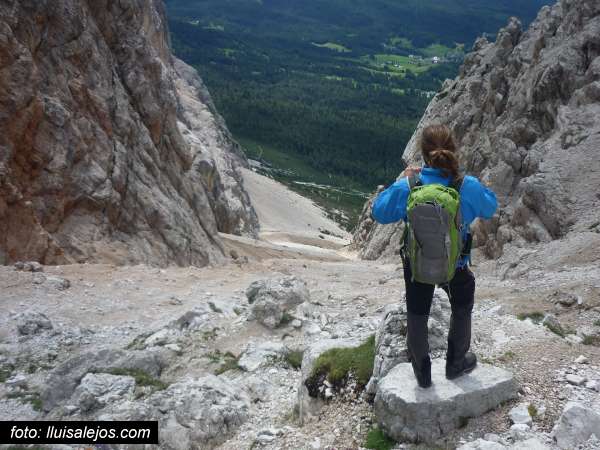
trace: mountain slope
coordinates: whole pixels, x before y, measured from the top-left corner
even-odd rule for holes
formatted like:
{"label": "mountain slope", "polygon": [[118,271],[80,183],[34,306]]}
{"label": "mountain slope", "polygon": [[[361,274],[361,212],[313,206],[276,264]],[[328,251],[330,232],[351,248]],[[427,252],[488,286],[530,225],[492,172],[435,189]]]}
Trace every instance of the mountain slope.
{"label": "mountain slope", "polygon": [[163,2],[135,0],[129,2],[60,0],[56,2],[12,1],[0,4],[0,52],[2,63],[0,69],[0,263],[31,258],[49,264],[73,262],[111,261],[121,263],[203,265],[224,258],[224,249],[217,232],[255,234],[258,223],[236,168],[247,163],[214,108],[209,96],[194,70],[172,58]]}
{"label": "mountain slope", "polygon": [[[495,44],[482,39],[476,42],[473,53],[468,55],[457,79],[447,82],[431,103],[404,153],[405,162],[414,164],[420,161],[417,139],[422,128],[430,123],[446,122],[454,129],[461,147],[461,162],[466,171],[481,177],[498,193],[501,207],[494,220],[475,226],[476,242],[489,257],[500,258],[508,243],[512,254],[509,262],[516,267],[530,243],[547,243],[561,238],[562,245],[552,247],[559,253],[545,262],[550,264],[576,257],[592,261],[600,257],[595,249],[600,241],[600,215],[599,208],[600,162],[596,156],[600,143],[600,126],[596,118],[600,115],[600,3],[584,0],[568,1],[564,0],[551,7],[545,7],[528,30],[523,33],[519,21],[513,20],[499,32]],[[365,258],[375,258],[398,253],[401,226],[373,226],[367,206],[355,238]]]}

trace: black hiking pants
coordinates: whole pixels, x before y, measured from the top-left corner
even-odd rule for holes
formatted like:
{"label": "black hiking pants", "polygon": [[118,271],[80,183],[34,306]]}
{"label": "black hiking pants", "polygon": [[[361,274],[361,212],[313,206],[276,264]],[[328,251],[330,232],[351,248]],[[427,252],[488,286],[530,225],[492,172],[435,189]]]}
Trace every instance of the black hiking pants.
{"label": "black hiking pants", "polygon": [[[471,335],[471,316],[474,304],[475,278],[470,269],[466,267],[457,269],[454,277],[448,284],[440,286],[445,290],[449,297],[452,310],[448,340],[447,364],[454,364],[462,361],[470,347]],[[407,260],[404,264],[404,275],[406,287],[407,319],[407,345],[411,359],[416,366],[416,370],[429,359],[428,329],[427,324],[433,297],[435,286],[421,283],[412,280],[412,273]]]}

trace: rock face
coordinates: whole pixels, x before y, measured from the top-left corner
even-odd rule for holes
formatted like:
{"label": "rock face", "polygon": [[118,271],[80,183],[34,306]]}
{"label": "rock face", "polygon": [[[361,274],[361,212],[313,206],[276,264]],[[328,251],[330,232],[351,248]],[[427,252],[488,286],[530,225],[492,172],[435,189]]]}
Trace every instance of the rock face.
{"label": "rock face", "polygon": [[465,419],[478,416],[494,408],[503,402],[516,397],[517,387],[513,377],[509,372],[489,365],[481,364],[470,374],[451,381],[445,379],[445,362],[439,358],[432,362],[432,374],[433,386],[428,389],[418,388],[411,365],[407,363],[398,365],[379,381],[375,400],[374,409],[379,424],[388,435],[398,441],[404,441],[432,443],[449,431],[458,428]]}
{"label": "rock face", "polygon": [[562,449],[569,449],[576,448],[580,445],[585,443],[592,435],[600,436],[600,413],[575,402],[569,402],[565,407],[562,414],[556,424],[552,433],[557,445]]}
{"label": "rock face", "polygon": [[[596,119],[600,113],[600,3],[592,0],[561,0],[555,6],[542,8],[537,20],[524,32],[515,18],[499,32],[495,44],[481,38],[475,44],[473,50],[466,58],[458,78],[448,81],[432,101],[402,156],[407,164],[418,164],[421,158],[417,139],[425,125],[438,122],[447,123],[454,131],[461,148],[460,159],[465,171],[486,181],[498,195],[500,208],[494,219],[475,228],[475,245],[480,246],[489,257],[499,257],[506,243],[520,245],[531,242],[547,242],[572,233],[586,234],[586,242],[600,239],[596,228],[600,216],[597,190],[588,188],[600,184],[600,161],[597,157],[597,149],[600,144],[600,123]],[[394,255],[398,248],[401,225],[370,225],[370,209],[366,207],[355,242],[362,247],[361,255],[368,259]]]}
{"label": "rock face", "polygon": [[216,112],[206,90],[195,71],[171,56],[162,0],[125,2],[60,0],[54,2],[9,0],[0,4],[0,52],[2,63],[0,78],[0,264],[32,259],[47,264],[78,262],[98,262],[203,265],[224,259],[224,249],[217,232],[255,234],[258,222],[237,170],[246,161]]}

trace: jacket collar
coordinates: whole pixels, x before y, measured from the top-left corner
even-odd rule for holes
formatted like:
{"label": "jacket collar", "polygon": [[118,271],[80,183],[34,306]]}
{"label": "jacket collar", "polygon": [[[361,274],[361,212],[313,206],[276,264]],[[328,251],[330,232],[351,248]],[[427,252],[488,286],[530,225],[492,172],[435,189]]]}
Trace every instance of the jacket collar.
{"label": "jacket collar", "polygon": [[441,177],[445,177],[441,169],[435,168],[425,165],[422,168],[422,174],[433,175]]}

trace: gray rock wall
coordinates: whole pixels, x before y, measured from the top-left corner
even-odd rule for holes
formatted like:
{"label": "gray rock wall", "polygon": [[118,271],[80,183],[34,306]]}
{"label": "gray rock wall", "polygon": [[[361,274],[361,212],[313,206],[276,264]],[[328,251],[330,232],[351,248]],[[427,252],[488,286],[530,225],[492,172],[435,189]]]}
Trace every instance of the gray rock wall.
{"label": "gray rock wall", "polygon": [[224,259],[224,249],[217,232],[255,234],[258,224],[236,168],[246,161],[223,124],[196,72],[171,56],[163,1],[61,0],[10,0],[0,3],[0,263],[34,259],[43,263],[96,262],[203,265]]}
{"label": "gray rock wall", "polygon": [[[468,55],[456,80],[447,80],[428,108],[404,153],[406,164],[420,164],[418,137],[423,127],[436,122],[447,123],[453,128],[461,148],[461,163],[467,173],[478,176],[488,183],[498,195],[501,207],[492,221],[475,225],[475,242],[489,257],[500,257],[506,244],[520,245],[556,240],[568,234],[589,231],[600,221],[600,160],[597,153],[600,143],[600,37],[600,3],[592,0],[562,0],[552,7],[543,7],[536,21],[525,32],[515,18],[499,31],[495,44],[481,38],[475,43],[473,52]],[[355,241],[365,259],[394,255],[400,233],[400,225],[368,225],[368,207],[362,218]]]}

